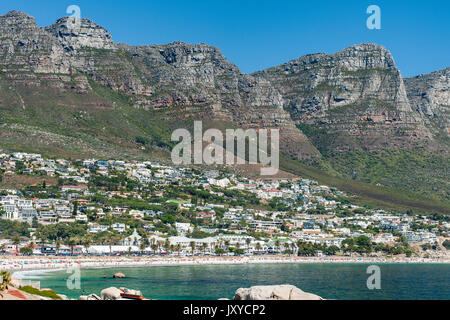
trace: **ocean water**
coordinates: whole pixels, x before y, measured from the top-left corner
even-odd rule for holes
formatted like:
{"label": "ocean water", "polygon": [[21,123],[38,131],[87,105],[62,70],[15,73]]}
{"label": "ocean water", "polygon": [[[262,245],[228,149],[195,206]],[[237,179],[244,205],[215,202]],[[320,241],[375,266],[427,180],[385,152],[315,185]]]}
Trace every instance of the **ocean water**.
{"label": "ocean water", "polygon": [[[81,290],[70,290],[67,286],[67,280],[70,274],[65,270],[25,273],[21,275],[23,279],[41,280],[41,288],[50,288],[71,298],[77,298],[81,295],[93,293],[99,295],[102,289],[113,286],[141,290],[144,296],[152,299],[165,300],[215,300],[221,298],[232,298],[237,288],[258,285],[292,284],[307,292],[315,293],[327,299],[405,299],[409,300],[422,299],[450,299],[450,264],[378,264],[381,271],[381,289],[368,290],[366,281],[370,275],[367,271],[368,264],[258,264],[236,265],[186,266],[132,268],[81,269]],[[112,275],[117,272],[122,272],[128,277],[124,279],[113,279]],[[104,274],[109,279],[103,279]]]}

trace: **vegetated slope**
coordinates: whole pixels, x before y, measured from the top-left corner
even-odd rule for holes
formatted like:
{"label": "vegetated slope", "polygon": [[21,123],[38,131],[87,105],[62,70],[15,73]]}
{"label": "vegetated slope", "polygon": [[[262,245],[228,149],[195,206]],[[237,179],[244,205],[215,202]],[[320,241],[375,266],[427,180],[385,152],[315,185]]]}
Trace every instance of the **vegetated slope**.
{"label": "vegetated slope", "polygon": [[412,191],[422,196],[445,200],[449,200],[448,122],[449,86],[447,70],[407,80],[407,87],[388,50],[378,45],[372,44],[363,44],[350,47],[334,54],[316,54],[308,55],[281,65],[258,72],[253,75],[269,80],[282,94],[285,102],[283,107],[289,112],[299,128],[305,133],[322,155],[322,159],[314,159],[308,163],[334,176],[386,187]]}
{"label": "vegetated slope", "polygon": [[114,43],[108,31],[87,19],[82,19],[79,29],[72,29],[66,17],[45,28],[38,27],[33,17],[14,10],[0,17],[0,146],[5,149],[39,152],[50,156],[117,158],[168,159],[171,146],[170,135],[177,127],[192,130],[194,120],[202,120],[204,128],[280,128],[282,166],[292,172],[318,177],[323,182],[371,199],[396,205],[424,198],[422,208],[431,208],[427,199],[435,201],[448,200],[448,70],[404,81],[389,51],[378,45],[366,44],[352,46],[334,54],[314,54],[250,75],[244,74],[224,57],[219,49],[205,44],[189,44],[178,42],[164,45],[132,46]]}

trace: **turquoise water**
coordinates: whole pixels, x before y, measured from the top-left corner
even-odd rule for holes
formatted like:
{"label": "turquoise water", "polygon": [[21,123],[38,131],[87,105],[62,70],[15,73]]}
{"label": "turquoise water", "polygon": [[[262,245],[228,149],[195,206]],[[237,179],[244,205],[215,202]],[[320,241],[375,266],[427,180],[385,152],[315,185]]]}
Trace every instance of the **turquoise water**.
{"label": "turquoise water", "polygon": [[[28,274],[25,278],[41,280],[41,288],[48,287],[71,298],[77,298],[82,294],[95,293],[99,295],[102,289],[113,286],[118,287],[124,287],[141,290],[144,296],[154,299],[175,300],[198,299],[215,300],[223,297],[232,298],[237,288],[258,285],[287,284],[295,285],[305,291],[317,294],[328,299],[450,299],[450,264],[378,264],[381,270],[381,290],[368,290],[366,284],[367,279],[370,275],[366,273],[368,264],[254,264],[248,265],[179,266],[136,268],[81,269],[81,290],[69,290],[66,285],[66,280],[69,275],[66,271],[58,271]],[[111,276],[117,272],[126,273],[127,279],[112,279]],[[110,279],[104,279],[103,275],[108,275]]]}

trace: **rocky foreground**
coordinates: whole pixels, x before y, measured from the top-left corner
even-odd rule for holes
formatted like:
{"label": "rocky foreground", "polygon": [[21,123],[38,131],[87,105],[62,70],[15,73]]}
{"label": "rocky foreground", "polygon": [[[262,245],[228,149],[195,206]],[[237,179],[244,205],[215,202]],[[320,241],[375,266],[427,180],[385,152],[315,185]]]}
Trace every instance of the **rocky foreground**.
{"label": "rocky foreground", "polygon": [[234,300],[324,300],[323,298],[317,295],[310,293],[304,291],[292,285],[285,284],[283,285],[261,286],[255,286],[248,288],[241,288],[237,290],[233,299]]}
{"label": "rocky foreground", "polygon": [[[306,292],[292,285],[284,284],[282,285],[256,286],[248,288],[240,288],[236,291],[232,300],[324,300],[321,296]],[[86,296],[80,296],[78,300],[121,300],[124,298],[144,300],[151,300],[143,297],[141,291],[122,288],[110,287],[101,291],[100,296],[93,294]],[[230,300],[225,298],[220,299],[221,300]]]}

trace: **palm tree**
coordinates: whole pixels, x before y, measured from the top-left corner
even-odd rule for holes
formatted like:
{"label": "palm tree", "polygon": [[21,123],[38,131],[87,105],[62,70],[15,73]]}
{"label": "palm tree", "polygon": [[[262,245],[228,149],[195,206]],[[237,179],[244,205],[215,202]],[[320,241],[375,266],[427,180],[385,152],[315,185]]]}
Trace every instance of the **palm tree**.
{"label": "palm tree", "polygon": [[278,252],[280,249],[280,241],[278,240],[276,240],[275,245],[277,249]]}
{"label": "palm tree", "polygon": [[148,246],[143,242],[145,241],[141,241],[140,245],[139,246],[139,250],[140,248],[141,252],[145,250],[144,249]]}
{"label": "palm tree", "polygon": [[207,247],[207,243],[203,242],[205,243],[202,243],[202,247],[203,255],[205,255],[205,252]]}
{"label": "palm tree", "polygon": [[154,244],[151,246],[153,251],[154,255],[156,254],[156,249],[157,251],[158,247],[156,244]]}
{"label": "palm tree", "polygon": [[164,241],[160,240],[161,241],[157,241],[158,246],[158,250],[160,254],[161,252],[161,247],[165,246],[164,245]]}
{"label": "palm tree", "polygon": [[73,238],[67,238],[65,241],[65,245],[69,246],[70,247],[71,255],[72,256],[73,256],[73,252],[74,248],[75,247],[77,243],[77,239],[72,237]]}
{"label": "palm tree", "polygon": [[256,244],[256,248],[258,252],[261,250],[261,245],[258,241]]}
{"label": "palm tree", "polygon": [[35,243],[32,241],[30,241],[30,243],[28,245],[29,248],[34,251],[34,249]]}
{"label": "palm tree", "polygon": [[297,253],[298,253],[300,249],[303,244],[303,241],[302,240],[298,240],[296,243]]}
{"label": "palm tree", "polygon": [[176,245],[176,249],[178,256],[180,254],[181,246],[182,245],[178,244]]}
{"label": "palm tree", "polygon": [[55,245],[56,250],[56,254],[57,254],[61,246],[61,241],[58,239],[57,238]]}
{"label": "palm tree", "polygon": [[192,241],[191,240],[190,245],[192,251],[192,255],[194,255],[194,251],[196,247],[196,245],[194,241]]}
{"label": "palm tree", "polygon": [[164,243],[164,247],[167,253],[168,250],[169,251],[170,246],[170,242],[169,239],[166,239]]}
{"label": "palm tree", "polygon": [[147,237],[144,237],[140,244],[140,248],[142,252],[143,251],[148,247],[150,243]]}
{"label": "palm tree", "polygon": [[225,240],[225,245],[228,252],[229,250],[230,241],[229,240]]}
{"label": "palm tree", "polygon": [[115,242],[115,237],[113,233],[108,233],[107,238],[108,239],[106,239],[109,246],[110,251],[110,255],[112,255],[112,246]]}
{"label": "palm tree", "polygon": [[1,295],[2,297],[1,292],[7,290],[8,288],[8,286],[11,281],[11,274],[7,271],[1,271],[0,274],[0,297]]}
{"label": "palm tree", "polygon": [[85,237],[82,241],[82,242],[87,254],[88,254],[88,250],[91,244],[91,240],[92,241],[89,237]]}
{"label": "palm tree", "polygon": [[47,242],[47,236],[45,234],[41,233],[39,234],[39,238],[41,245],[41,246],[45,246]]}
{"label": "palm tree", "polygon": [[16,252],[18,253],[19,250],[18,247],[20,245],[21,241],[21,239],[19,235],[17,234],[15,235],[14,236],[12,240],[13,243],[16,247]]}
{"label": "palm tree", "polygon": [[246,241],[247,249],[247,253],[249,253],[249,246],[251,242],[251,239],[250,238],[246,238],[245,243]]}

